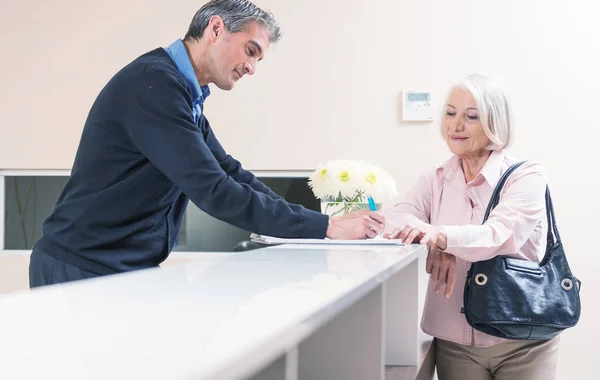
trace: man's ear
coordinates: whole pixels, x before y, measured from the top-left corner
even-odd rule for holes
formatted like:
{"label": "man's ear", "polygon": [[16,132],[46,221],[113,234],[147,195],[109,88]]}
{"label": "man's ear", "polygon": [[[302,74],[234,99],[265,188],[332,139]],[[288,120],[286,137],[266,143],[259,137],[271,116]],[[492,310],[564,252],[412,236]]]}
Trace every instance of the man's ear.
{"label": "man's ear", "polygon": [[225,28],[223,20],[220,16],[212,16],[205,31],[208,33],[208,37],[210,41],[215,41],[224,34]]}

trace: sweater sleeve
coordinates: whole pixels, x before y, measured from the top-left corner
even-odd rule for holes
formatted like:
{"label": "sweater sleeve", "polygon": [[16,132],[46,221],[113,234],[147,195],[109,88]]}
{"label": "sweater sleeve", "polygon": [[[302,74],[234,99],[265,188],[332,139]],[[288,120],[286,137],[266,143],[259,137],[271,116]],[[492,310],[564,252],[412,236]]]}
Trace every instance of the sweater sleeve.
{"label": "sweater sleeve", "polygon": [[239,161],[234,158],[230,155],[226,153],[224,149],[214,134],[207,119],[204,115],[200,115],[199,126],[202,131],[206,143],[218,162],[221,168],[238,183],[246,183],[253,189],[258,192],[266,194],[275,199],[281,198],[269,188],[260,181],[249,171],[244,169]]}
{"label": "sweater sleeve", "polygon": [[[243,229],[261,234],[284,237],[321,238],[325,237],[328,221],[328,216],[307,209],[299,205],[290,204],[281,198],[274,198],[264,193],[255,191],[249,183],[239,183],[225,172],[218,159],[208,146],[202,131],[194,123],[192,115],[192,102],[183,80],[171,74],[161,71],[152,71],[144,74],[132,90],[133,101],[126,113],[125,128],[130,139],[140,152],[167,177],[172,181],[202,210],[214,217]],[[225,159],[225,166],[235,165]]]}

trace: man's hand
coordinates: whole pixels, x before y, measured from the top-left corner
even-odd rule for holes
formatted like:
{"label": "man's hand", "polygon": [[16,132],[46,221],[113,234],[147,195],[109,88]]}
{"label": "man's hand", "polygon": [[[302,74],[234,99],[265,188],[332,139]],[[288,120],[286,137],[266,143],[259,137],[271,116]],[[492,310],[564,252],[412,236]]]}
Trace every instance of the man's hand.
{"label": "man's hand", "polygon": [[438,293],[445,287],[444,297],[448,299],[452,292],[455,284],[456,276],[456,256],[441,251],[436,247],[430,247],[426,261],[426,271],[436,283],[435,292]]}
{"label": "man's hand", "polygon": [[394,230],[393,232],[388,235],[383,236],[390,239],[399,239],[406,244],[411,244],[414,242],[443,250],[447,248],[447,237],[443,228],[439,226],[434,226],[424,223],[421,226],[415,226],[407,225],[402,228]]}
{"label": "man's hand", "polygon": [[330,217],[329,222],[329,226],[326,233],[326,236],[331,239],[358,239],[373,238],[379,235],[383,230],[385,226],[385,218],[382,214],[372,211],[362,210],[357,212],[352,213],[342,216]]}

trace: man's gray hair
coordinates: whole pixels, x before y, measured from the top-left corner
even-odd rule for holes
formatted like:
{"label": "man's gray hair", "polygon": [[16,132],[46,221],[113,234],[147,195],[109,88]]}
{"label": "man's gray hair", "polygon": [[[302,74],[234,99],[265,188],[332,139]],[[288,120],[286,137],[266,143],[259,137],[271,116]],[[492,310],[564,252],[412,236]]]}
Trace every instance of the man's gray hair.
{"label": "man's gray hair", "polygon": [[248,0],[211,0],[200,8],[195,15],[185,36],[186,41],[192,39],[197,40],[201,38],[210,20],[214,16],[220,16],[223,20],[226,30],[231,33],[235,33],[247,30],[249,22],[257,22],[266,27],[269,32],[269,37],[270,43],[276,43],[282,35],[281,30],[272,13],[266,10],[263,10]]}
{"label": "man's gray hair", "polygon": [[[449,92],[444,103],[444,110],[453,89],[457,87],[462,87],[467,89],[471,93],[475,100],[477,105],[479,115],[484,132],[491,142],[486,148],[489,150],[501,150],[507,148],[512,142],[514,136],[512,116],[507,97],[500,85],[490,78],[480,74],[471,74],[455,84]],[[442,136],[445,136],[443,125],[441,127]]]}

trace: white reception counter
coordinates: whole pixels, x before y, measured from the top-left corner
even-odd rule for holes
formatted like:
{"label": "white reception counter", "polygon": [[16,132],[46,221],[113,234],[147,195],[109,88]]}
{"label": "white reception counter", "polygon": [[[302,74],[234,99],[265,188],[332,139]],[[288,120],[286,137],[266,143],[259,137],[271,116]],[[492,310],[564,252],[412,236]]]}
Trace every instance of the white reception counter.
{"label": "white reception counter", "polygon": [[0,298],[0,379],[145,379],[203,379],[358,380],[384,379],[385,365],[401,365],[414,379],[427,351],[419,326],[418,272],[423,270],[418,264],[418,258],[425,256],[425,248],[420,246],[389,247],[379,246],[299,246],[287,245],[239,253],[210,254],[190,253],[196,260],[182,264],[8,294]]}

